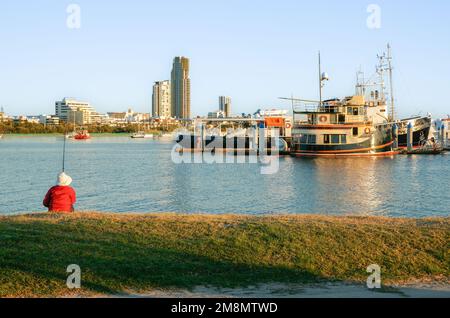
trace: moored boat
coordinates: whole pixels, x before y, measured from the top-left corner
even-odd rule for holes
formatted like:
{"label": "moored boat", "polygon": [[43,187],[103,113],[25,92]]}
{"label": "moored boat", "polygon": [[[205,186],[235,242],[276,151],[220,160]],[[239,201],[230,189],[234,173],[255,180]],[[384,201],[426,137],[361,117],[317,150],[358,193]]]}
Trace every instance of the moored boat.
{"label": "moored boat", "polygon": [[87,130],[82,130],[80,131],[79,131],[75,134],[73,138],[76,140],[86,140],[91,139],[91,136]]}
{"label": "moored boat", "polygon": [[390,61],[390,55],[379,56],[380,64],[377,69],[380,80],[379,82],[367,81],[358,77],[355,95],[340,99],[338,98],[322,101],[322,89],[329,76],[325,73],[321,73],[319,54],[320,100],[316,101],[297,99],[290,99],[293,103],[294,126],[292,137],[291,155],[298,157],[330,157],[355,156],[391,156],[399,153],[394,148],[393,124],[388,114],[388,108],[384,91],[384,81],[383,76],[386,69],[386,61]]}
{"label": "moored boat", "polygon": [[77,133],[76,130],[75,132],[71,132],[65,135],[66,139],[74,139],[74,138]]}
{"label": "moored boat", "polygon": [[444,146],[440,141],[436,141],[434,137],[433,137],[429,140],[425,140],[421,142],[420,146],[415,148],[411,150],[407,150],[406,153],[409,154],[429,154],[433,155],[440,154],[445,151],[445,147]]}
{"label": "moored boat", "polygon": [[[291,155],[299,157],[308,157],[312,156],[325,157],[358,156],[372,156],[393,155],[397,153],[393,148],[392,125],[383,120],[377,120],[380,114],[384,112],[386,105],[382,103],[374,103],[365,100],[363,96],[352,96],[340,100],[326,101],[315,109],[302,110],[294,109],[294,121],[293,140],[291,150]],[[303,122],[295,120],[297,115],[307,115],[307,121]]]}
{"label": "moored boat", "polygon": [[420,147],[421,143],[422,143],[428,140],[430,136],[430,132],[432,124],[432,120],[431,116],[417,116],[400,120],[396,123],[398,127],[398,144],[399,148],[407,148],[407,128],[410,123],[412,125],[413,139],[413,147],[415,148]]}
{"label": "moored boat", "polygon": [[154,135],[152,134],[148,134],[144,132],[140,131],[141,132],[134,133],[130,136],[131,138],[136,139],[149,139],[154,137]]}

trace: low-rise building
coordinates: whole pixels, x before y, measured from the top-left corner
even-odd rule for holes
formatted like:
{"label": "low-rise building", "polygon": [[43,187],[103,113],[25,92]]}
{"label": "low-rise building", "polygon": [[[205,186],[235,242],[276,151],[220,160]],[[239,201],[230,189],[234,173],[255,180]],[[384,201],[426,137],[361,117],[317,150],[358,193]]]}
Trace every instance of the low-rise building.
{"label": "low-rise building", "polygon": [[28,122],[28,118],[26,116],[20,115],[18,116],[14,116],[12,120],[13,120],[13,122],[17,124],[26,123]]}
{"label": "low-rise building", "polygon": [[214,119],[221,118],[226,118],[226,114],[225,112],[221,110],[216,110],[218,111],[210,112],[208,114],[208,118]]}
{"label": "low-rise building", "polygon": [[39,118],[39,123],[45,125],[59,125],[60,123],[59,117],[52,115],[40,115]]}
{"label": "low-rise building", "polygon": [[40,122],[40,116],[26,116],[26,120],[28,123],[39,124]]}
{"label": "low-rise building", "polygon": [[133,111],[130,107],[126,112],[108,112],[108,119],[109,123],[114,124],[131,124],[136,123],[149,122],[151,118],[151,117],[149,113],[141,113]]}
{"label": "low-rise building", "polygon": [[115,123],[124,123],[126,122],[125,118],[126,116],[126,112],[108,112],[107,114],[109,118],[110,122]]}

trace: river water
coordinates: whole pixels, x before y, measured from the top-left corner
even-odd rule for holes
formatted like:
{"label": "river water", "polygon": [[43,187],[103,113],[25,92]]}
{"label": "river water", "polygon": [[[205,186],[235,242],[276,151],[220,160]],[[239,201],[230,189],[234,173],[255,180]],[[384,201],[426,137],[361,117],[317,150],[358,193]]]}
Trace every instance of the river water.
{"label": "river water", "polygon": [[[399,156],[391,158],[305,159],[283,157],[279,159],[279,171],[274,174],[261,174],[261,165],[256,163],[212,164],[175,164],[171,157],[173,145],[172,141],[142,140],[133,140],[127,137],[96,137],[89,141],[68,141],[66,170],[74,180],[73,184],[78,196],[76,210],[118,212],[164,212],[270,214],[288,213],[309,214],[406,216],[411,217],[450,216],[450,155],[426,156]],[[8,136],[0,142],[0,214],[10,214],[46,210],[41,206],[42,199],[49,187],[55,183],[57,173],[61,170],[63,137],[30,137]]]}

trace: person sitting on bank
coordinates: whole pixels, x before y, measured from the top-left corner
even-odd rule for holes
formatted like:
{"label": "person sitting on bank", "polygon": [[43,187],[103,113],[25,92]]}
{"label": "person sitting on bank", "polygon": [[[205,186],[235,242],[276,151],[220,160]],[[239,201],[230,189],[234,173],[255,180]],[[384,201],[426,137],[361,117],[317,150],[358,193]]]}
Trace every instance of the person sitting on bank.
{"label": "person sitting on bank", "polygon": [[74,205],[76,201],[76,194],[74,189],[70,185],[72,182],[72,178],[63,172],[58,175],[57,185],[49,189],[44,199],[43,204],[46,208],[47,207],[49,212],[69,213],[74,211]]}

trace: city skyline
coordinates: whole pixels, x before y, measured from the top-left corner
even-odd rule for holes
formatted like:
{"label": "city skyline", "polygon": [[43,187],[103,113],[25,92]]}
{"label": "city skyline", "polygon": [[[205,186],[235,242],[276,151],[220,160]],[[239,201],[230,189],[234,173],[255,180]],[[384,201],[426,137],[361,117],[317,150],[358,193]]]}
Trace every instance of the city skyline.
{"label": "city skyline", "polygon": [[81,29],[69,29],[66,25],[68,3],[57,4],[45,0],[38,3],[19,1],[0,4],[0,37],[3,49],[0,53],[0,103],[10,115],[53,113],[54,101],[64,96],[75,96],[82,100],[89,100],[100,113],[132,107],[141,112],[151,112],[153,82],[167,78],[168,67],[174,56],[187,56],[191,59],[192,97],[191,116],[203,115],[217,108],[217,96],[232,96],[235,112],[253,113],[258,108],[290,108],[289,104],[280,101],[277,97],[294,95],[301,98],[316,99],[318,94],[317,81],[317,50],[322,51],[323,67],[329,74],[331,79],[324,89],[324,98],[343,97],[354,92],[355,73],[361,66],[368,76],[373,73],[377,55],[383,51],[387,42],[392,43],[394,59],[394,85],[397,108],[399,116],[430,112],[436,117],[444,117],[450,112],[444,103],[450,68],[446,60],[450,53],[450,44],[442,39],[448,38],[450,28],[446,13],[450,11],[450,3],[436,0],[424,3],[377,1],[381,14],[380,28],[372,28],[367,25],[369,2],[355,0],[342,3],[327,1],[316,3],[286,0],[275,3],[262,3],[234,1],[220,2],[194,1],[188,4],[181,1],[161,3],[78,1],[81,11]]}

